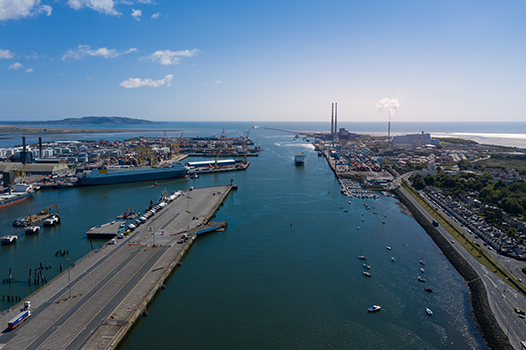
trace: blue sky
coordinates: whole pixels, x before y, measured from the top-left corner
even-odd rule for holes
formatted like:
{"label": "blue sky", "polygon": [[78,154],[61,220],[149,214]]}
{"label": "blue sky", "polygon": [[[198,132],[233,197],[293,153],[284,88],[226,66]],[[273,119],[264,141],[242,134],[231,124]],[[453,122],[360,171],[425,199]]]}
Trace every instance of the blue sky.
{"label": "blue sky", "polygon": [[375,106],[383,98],[396,99],[400,102],[392,121],[524,121],[526,110],[523,105],[526,92],[526,1],[399,1],[263,0],[259,1],[93,0],[0,0],[0,121],[59,119],[92,115],[110,115],[166,121],[324,121],[330,119],[332,102],[338,102],[339,121],[385,121],[389,113]]}

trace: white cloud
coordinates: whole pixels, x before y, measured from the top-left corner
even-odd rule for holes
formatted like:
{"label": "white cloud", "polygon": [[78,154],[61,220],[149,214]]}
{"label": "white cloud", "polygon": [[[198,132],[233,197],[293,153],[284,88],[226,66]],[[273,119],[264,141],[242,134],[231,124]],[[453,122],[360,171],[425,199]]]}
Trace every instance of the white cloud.
{"label": "white cloud", "polygon": [[161,65],[176,65],[180,64],[180,56],[187,57],[191,57],[196,55],[200,52],[197,48],[192,50],[175,51],[165,50],[160,50],[155,52],[151,55],[145,58],[154,61],[159,61]]}
{"label": "white cloud", "polygon": [[0,21],[4,20],[15,19],[19,18],[26,17],[36,16],[40,14],[45,13],[50,17],[52,10],[51,6],[47,5],[40,5],[40,0],[0,0]]}
{"label": "white cloud", "polygon": [[14,57],[14,54],[9,50],[4,50],[0,49],[0,59],[9,59]]}
{"label": "white cloud", "polygon": [[131,16],[135,18],[139,21],[141,16],[142,16],[142,11],[140,10],[136,10],[132,8],[132,11]]}
{"label": "white cloud", "polygon": [[158,12],[154,14],[151,16],[151,19],[155,19],[159,17],[160,17],[161,14]]}
{"label": "white cloud", "polygon": [[23,66],[23,65],[18,62],[15,63],[9,66],[9,69],[12,70],[17,70],[24,67]]}
{"label": "white cloud", "polygon": [[154,3],[153,2],[152,0],[138,0],[137,3],[150,4]]}
{"label": "white cloud", "polygon": [[72,9],[78,10],[83,7],[87,7],[99,12],[104,13],[110,15],[122,15],[114,9],[114,0],[68,0],[68,4]]}
{"label": "white cloud", "polygon": [[24,71],[27,73],[30,73],[34,71],[34,69],[32,68],[28,68]]}
{"label": "white cloud", "polygon": [[146,79],[134,78],[130,78],[126,80],[119,84],[120,87],[125,88],[137,88],[143,86],[148,86],[157,88],[157,87],[165,85],[168,87],[171,85],[171,80],[175,77],[171,74],[168,75],[167,75],[162,79],[158,80]]}
{"label": "white cloud", "polygon": [[222,84],[222,81],[218,80],[214,83],[217,85]]}
{"label": "white cloud", "polygon": [[93,80],[94,78],[90,75],[89,75],[85,78],[88,80]]}
{"label": "white cloud", "polygon": [[90,56],[101,56],[105,58],[114,58],[119,56],[123,54],[127,54],[138,50],[135,48],[131,48],[126,51],[119,51],[115,49],[109,49],[105,47],[94,50],[91,49],[89,45],[79,45],[75,50],[69,50],[62,56],[62,60],[64,61],[69,58],[76,59],[78,60],[87,55]]}

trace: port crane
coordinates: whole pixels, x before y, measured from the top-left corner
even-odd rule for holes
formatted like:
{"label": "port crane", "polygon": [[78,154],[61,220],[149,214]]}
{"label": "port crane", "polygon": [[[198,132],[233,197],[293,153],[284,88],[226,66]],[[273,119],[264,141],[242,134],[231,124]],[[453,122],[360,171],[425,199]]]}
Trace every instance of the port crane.
{"label": "port crane", "polygon": [[179,138],[177,142],[176,161],[179,161],[180,155],[180,146],[182,141],[183,135],[184,132],[182,132],[180,137]]}

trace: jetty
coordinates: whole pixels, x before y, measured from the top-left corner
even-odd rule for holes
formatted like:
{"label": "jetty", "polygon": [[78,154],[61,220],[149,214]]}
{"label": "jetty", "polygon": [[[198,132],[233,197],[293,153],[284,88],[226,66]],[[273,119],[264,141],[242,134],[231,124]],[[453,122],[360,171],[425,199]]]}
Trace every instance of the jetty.
{"label": "jetty", "polygon": [[[231,191],[237,189],[237,185],[227,185],[182,191],[181,195],[167,204],[152,217],[124,238],[113,240],[70,265],[68,269],[8,311],[0,314],[0,349],[115,349],[136,321],[142,314],[159,289],[163,287],[165,281],[195,240],[198,234],[204,234],[214,230],[225,230],[226,222],[215,223],[211,221]],[[20,312],[26,300],[31,302],[31,317],[13,330],[8,330],[8,322]]]}

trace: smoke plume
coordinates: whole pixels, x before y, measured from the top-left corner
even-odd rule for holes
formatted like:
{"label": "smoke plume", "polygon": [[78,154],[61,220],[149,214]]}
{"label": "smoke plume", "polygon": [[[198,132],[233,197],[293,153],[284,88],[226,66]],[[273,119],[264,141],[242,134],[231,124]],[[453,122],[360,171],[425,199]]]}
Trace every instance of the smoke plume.
{"label": "smoke plume", "polygon": [[375,105],[379,108],[380,112],[387,108],[389,112],[389,122],[394,115],[396,110],[400,105],[397,98],[384,98]]}

